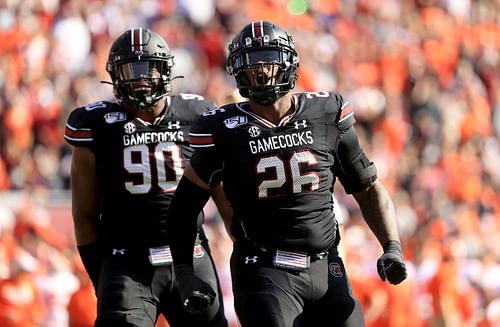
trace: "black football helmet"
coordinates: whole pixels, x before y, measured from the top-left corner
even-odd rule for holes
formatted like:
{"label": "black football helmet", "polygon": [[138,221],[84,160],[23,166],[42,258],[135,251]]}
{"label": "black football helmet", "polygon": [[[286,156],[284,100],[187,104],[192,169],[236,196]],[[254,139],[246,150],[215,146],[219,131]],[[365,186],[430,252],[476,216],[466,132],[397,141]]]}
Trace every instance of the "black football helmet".
{"label": "black football helmet", "polygon": [[174,64],[173,57],[165,40],[158,34],[146,28],[137,28],[128,30],[115,40],[111,47],[106,66],[106,71],[110,74],[116,97],[122,101],[132,103],[138,111],[144,111],[152,110],[153,106],[156,102],[170,93],[172,89],[171,84],[171,71]]}
{"label": "black football helmet", "polygon": [[267,21],[256,21],[245,26],[233,39],[228,48],[229,52],[226,69],[229,74],[234,76],[241,96],[252,99],[258,103],[268,105],[274,102],[293,88],[298,77],[297,70],[299,63],[299,57],[296,51],[294,42],[291,36],[279,26]]}

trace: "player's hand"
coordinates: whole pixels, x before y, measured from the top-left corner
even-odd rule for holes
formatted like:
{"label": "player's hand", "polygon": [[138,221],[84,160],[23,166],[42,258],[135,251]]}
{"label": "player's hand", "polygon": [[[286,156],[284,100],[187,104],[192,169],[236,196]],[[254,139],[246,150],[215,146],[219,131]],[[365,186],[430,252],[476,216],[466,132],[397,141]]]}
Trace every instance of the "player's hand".
{"label": "player's hand", "polygon": [[175,265],[176,282],[181,296],[181,300],[185,309],[194,314],[200,314],[206,311],[210,305],[214,303],[216,296],[215,292],[210,285],[199,278],[193,273],[191,267],[184,267],[187,265]]}
{"label": "player's hand", "polygon": [[200,314],[206,311],[210,305],[214,303],[216,295],[212,288],[207,284],[208,288],[204,290],[198,290],[192,291],[188,297],[183,301],[184,308],[190,312],[194,314]]}
{"label": "player's hand", "polygon": [[388,280],[390,283],[395,285],[400,283],[407,278],[407,271],[402,252],[401,246],[398,241],[391,240],[383,245],[384,253],[377,261],[377,270],[380,278],[384,281]]}

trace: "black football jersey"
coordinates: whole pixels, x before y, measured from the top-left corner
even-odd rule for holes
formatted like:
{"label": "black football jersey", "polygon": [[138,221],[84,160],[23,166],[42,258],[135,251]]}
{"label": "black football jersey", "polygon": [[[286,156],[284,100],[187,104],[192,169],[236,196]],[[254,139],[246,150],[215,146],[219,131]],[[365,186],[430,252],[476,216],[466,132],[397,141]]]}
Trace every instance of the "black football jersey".
{"label": "black football jersey", "polygon": [[64,138],[70,145],[87,147],[95,153],[101,203],[101,219],[100,232],[108,246],[144,247],[165,244],[166,237],[165,226],[168,210],[173,194],[193,151],[189,145],[188,135],[191,124],[204,111],[215,108],[215,104],[198,95],[190,94],[179,94],[167,98],[167,105],[163,113],[151,124],[127,113],[119,102],[98,102],[75,109],[68,118]]}
{"label": "black football jersey", "polygon": [[334,214],[332,193],[335,180],[342,172],[337,162],[336,145],[342,132],[351,127],[355,122],[352,111],[347,107],[347,103],[340,94],[327,92],[309,92],[294,95],[295,111],[284,118],[276,125],[250,111],[247,102],[228,105],[203,113],[194,125],[189,135],[191,144],[197,151],[190,162],[203,180],[212,185],[222,181],[225,192],[233,207],[236,221],[234,233],[237,238],[247,238],[257,243],[273,247],[314,251],[326,249],[333,245],[336,225]]}

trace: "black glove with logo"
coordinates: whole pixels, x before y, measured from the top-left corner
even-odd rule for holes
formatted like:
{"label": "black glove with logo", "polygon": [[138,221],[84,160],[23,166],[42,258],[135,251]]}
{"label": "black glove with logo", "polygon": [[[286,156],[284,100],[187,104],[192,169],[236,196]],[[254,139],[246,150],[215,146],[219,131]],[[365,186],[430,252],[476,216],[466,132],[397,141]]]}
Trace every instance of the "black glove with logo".
{"label": "black glove with logo", "polygon": [[392,284],[396,285],[404,281],[407,277],[407,271],[403,256],[402,251],[401,245],[399,241],[392,240],[387,242],[383,245],[384,254],[378,259],[377,264],[377,270],[380,277],[383,281],[388,280]]}
{"label": "black glove with logo", "polygon": [[210,305],[214,304],[216,294],[210,285],[199,278],[194,273],[193,268],[185,264],[178,264],[174,266],[176,282],[181,298],[181,300],[185,309],[193,314],[200,314],[206,311]]}

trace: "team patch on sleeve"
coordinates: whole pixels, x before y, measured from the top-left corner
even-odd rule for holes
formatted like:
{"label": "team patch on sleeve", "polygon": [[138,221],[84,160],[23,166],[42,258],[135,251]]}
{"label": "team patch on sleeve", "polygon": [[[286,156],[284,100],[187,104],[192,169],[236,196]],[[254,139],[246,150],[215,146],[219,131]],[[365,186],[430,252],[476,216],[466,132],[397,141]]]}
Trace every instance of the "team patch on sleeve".
{"label": "team patch on sleeve", "polygon": [[191,147],[196,148],[201,148],[214,147],[215,145],[214,143],[212,134],[208,134],[204,133],[203,134],[199,133],[190,133],[189,136],[189,140]]}
{"label": "team patch on sleeve", "polygon": [[69,141],[78,142],[88,142],[93,141],[93,139],[92,132],[90,128],[76,128],[70,125],[71,124],[66,124],[64,138]]}

